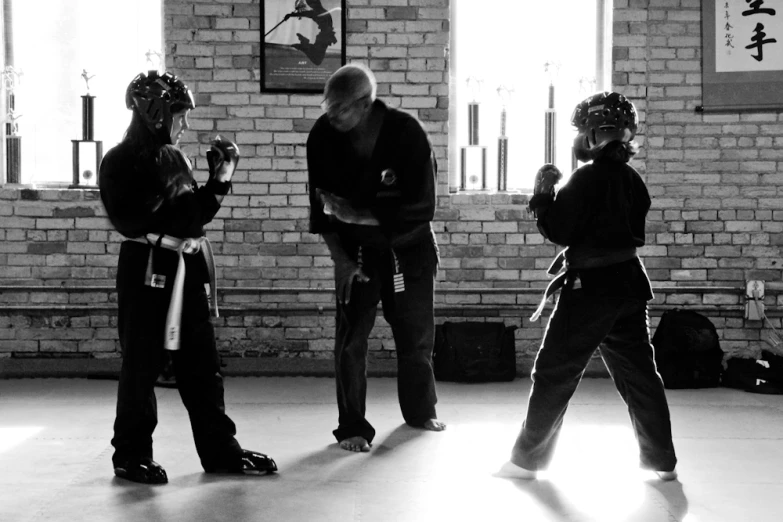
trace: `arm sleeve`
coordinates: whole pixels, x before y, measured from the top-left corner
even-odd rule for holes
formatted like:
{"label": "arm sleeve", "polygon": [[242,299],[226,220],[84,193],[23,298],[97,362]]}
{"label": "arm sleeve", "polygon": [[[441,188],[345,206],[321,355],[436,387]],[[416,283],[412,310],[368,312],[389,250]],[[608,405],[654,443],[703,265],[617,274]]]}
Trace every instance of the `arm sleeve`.
{"label": "arm sleeve", "polygon": [[192,192],[188,192],[168,201],[155,213],[160,223],[159,229],[163,232],[178,237],[195,237],[201,235],[203,226],[210,223],[221,207],[216,196],[230,185],[211,180],[203,186],[198,187]]}
{"label": "arm sleeve", "polygon": [[333,232],[333,228],[328,217],[323,211],[323,205],[316,193],[316,189],[320,188],[324,188],[322,180],[326,179],[328,172],[327,155],[323,149],[323,143],[321,127],[317,121],[308,137],[306,148],[307,153],[308,183],[310,209],[309,230],[310,233],[321,234]]}
{"label": "arm sleeve", "polygon": [[433,221],[436,203],[436,191],[437,166],[427,134],[416,119],[411,118],[406,120],[399,130],[400,136],[397,152],[402,158],[398,175],[400,186],[400,198],[388,204],[375,206],[372,211],[384,230],[404,228],[408,225]]}
{"label": "arm sleeve", "polygon": [[536,195],[531,198],[530,205],[537,213],[537,226],[542,235],[551,242],[563,246],[569,246],[583,234],[583,229],[589,213],[590,190],[587,182],[589,174],[586,170],[579,169],[573,173],[571,178],[565,185],[560,188],[554,197],[547,194]]}
{"label": "arm sleeve", "polygon": [[216,195],[228,188],[226,183],[209,182],[204,186],[179,196],[170,201],[166,201],[163,196],[163,187],[155,175],[149,171],[141,175],[132,169],[118,169],[116,163],[110,159],[102,163],[100,183],[102,199],[110,220],[119,233],[127,237],[138,237],[151,232],[165,233],[177,237],[196,237],[201,235],[203,226],[210,222],[220,208]]}
{"label": "arm sleeve", "polygon": [[155,181],[150,175],[145,179],[138,173],[131,169],[124,167],[122,158],[117,158],[113,150],[106,154],[101,164],[99,185],[101,197],[109,219],[117,231],[125,237],[138,237],[156,229],[156,218],[155,213],[163,204],[162,187],[154,187]]}

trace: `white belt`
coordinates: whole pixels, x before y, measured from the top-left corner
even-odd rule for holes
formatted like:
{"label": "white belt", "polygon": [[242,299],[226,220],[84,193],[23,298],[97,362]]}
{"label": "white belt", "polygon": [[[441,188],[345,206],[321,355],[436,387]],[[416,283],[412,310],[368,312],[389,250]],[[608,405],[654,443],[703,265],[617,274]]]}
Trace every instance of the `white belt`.
{"label": "white belt", "polygon": [[[165,331],[165,348],[169,350],[178,350],[179,346],[184,284],[186,270],[183,254],[195,254],[201,252],[206,260],[210,281],[210,307],[213,317],[218,317],[215,264],[214,257],[210,242],[206,237],[181,239],[170,236],[150,233],[140,238],[131,238],[130,240],[164,248],[177,252],[179,259],[174,281],[172,294],[167,315]],[[153,277],[152,270],[152,250],[151,248],[147,269],[147,282],[149,283]]]}

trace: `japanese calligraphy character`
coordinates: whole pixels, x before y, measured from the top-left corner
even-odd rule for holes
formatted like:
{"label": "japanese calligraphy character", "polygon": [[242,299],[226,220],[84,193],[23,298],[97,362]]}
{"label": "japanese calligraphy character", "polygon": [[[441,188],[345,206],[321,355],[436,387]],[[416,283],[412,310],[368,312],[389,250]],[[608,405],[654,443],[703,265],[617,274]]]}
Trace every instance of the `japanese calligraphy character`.
{"label": "japanese calligraphy character", "polygon": [[758,14],[768,14],[774,16],[776,13],[775,9],[767,8],[761,8],[765,0],[744,0],[750,5],[751,9],[741,12],[742,16],[748,16]]}
{"label": "japanese calligraphy character", "polygon": [[766,35],[763,31],[764,25],[758,22],[754,30],[754,35],[751,39],[752,43],[744,47],[747,49],[757,48],[758,54],[751,56],[759,62],[763,60],[763,51],[762,46],[765,44],[778,42],[773,38],[765,39]]}

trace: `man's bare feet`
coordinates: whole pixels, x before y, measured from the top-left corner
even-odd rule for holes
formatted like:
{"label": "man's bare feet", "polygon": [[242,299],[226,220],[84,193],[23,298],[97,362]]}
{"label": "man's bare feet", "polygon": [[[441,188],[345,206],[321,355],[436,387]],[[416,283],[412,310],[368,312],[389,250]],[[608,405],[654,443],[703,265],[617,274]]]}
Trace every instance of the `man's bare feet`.
{"label": "man's bare feet", "polygon": [[423,424],[423,428],[427,430],[434,431],[442,431],[446,429],[446,424],[436,419],[429,419]]}
{"label": "man's bare feet", "polygon": [[340,447],[345,450],[356,452],[370,452],[370,445],[365,438],[359,436],[355,436],[343,440],[339,442]]}

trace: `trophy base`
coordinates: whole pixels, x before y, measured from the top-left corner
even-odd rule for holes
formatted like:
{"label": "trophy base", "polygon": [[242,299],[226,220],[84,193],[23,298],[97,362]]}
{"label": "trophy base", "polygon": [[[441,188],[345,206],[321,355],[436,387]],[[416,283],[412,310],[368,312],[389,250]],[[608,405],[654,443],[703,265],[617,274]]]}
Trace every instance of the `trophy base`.
{"label": "trophy base", "polygon": [[94,188],[98,186],[98,174],[101,161],[103,156],[102,149],[102,141],[84,140],[71,140],[73,147],[73,182],[70,188]]}
{"label": "trophy base", "polygon": [[475,145],[461,147],[461,181],[460,190],[467,191],[478,191],[487,190],[487,177],[486,173],[487,161],[487,147]]}

